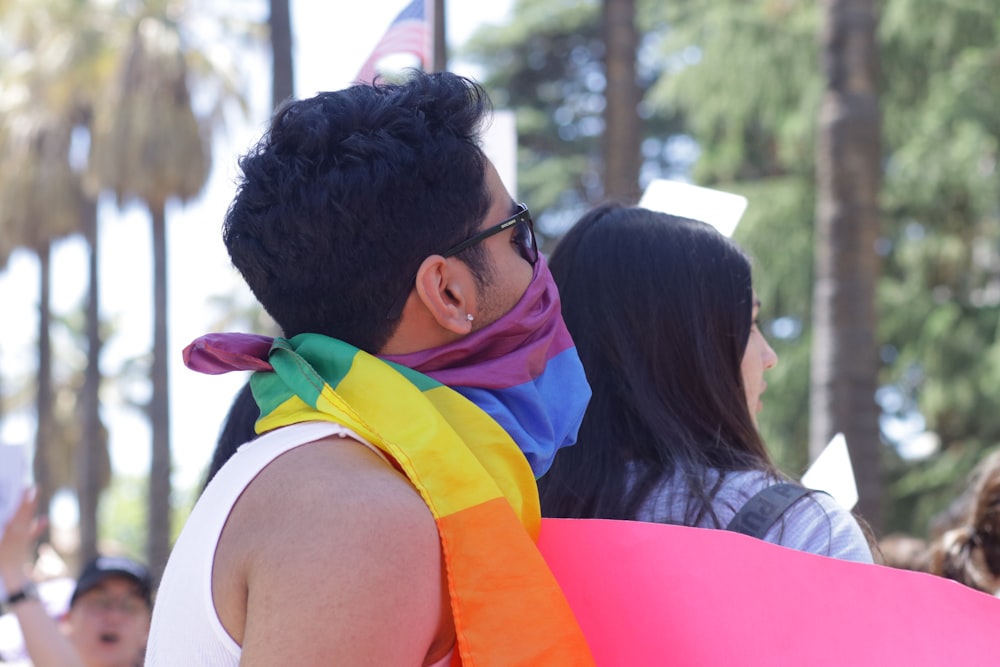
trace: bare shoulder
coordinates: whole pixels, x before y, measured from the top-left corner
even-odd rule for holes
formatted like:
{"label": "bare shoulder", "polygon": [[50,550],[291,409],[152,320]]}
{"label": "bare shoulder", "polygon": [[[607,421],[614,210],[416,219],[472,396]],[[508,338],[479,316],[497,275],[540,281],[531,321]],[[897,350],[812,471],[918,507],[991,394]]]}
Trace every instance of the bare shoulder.
{"label": "bare shoulder", "polygon": [[[292,450],[273,461],[250,484],[233,509],[219,542],[213,578],[229,583],[222,587],[222,598],[237,604],[222,609],[223,599],[216,599],[224,624],[243,649],[241,664],[420,664],[438,640],[447,614],[438,535],[432,515],[410,482],[366,447],[350,439],[328,438]],[[402,629],[387,636],[386,627]]]}

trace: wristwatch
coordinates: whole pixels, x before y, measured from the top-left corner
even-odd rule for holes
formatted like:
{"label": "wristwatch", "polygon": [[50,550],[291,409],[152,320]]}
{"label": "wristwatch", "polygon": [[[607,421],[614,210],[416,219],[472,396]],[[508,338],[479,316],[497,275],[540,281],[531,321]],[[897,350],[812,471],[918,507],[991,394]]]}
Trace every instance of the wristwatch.
{"label": "wristwatch", "polygon": [[11,610],[14,605],[29,599],[39,600],[39,594],[36,585],[30,581],[20,589],[9,594],[7,598],[0,605],[0,613],[5,613]]}

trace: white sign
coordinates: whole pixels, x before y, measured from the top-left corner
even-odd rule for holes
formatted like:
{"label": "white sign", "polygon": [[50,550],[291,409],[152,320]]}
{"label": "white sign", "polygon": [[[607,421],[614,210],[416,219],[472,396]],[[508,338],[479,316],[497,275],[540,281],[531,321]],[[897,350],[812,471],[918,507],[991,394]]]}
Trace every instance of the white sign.
{"label": "white sign", "polygon": [[714,227],[727,237],[731,236],[744,212],[748,202],[746,197],[722,191],[664,179],[657,179],[649,184],[637,205],[642,207],[676,216],[702,221]]}
{"label": "white sign", "polygon": [[494,110],[492,121],[485,129],[482,136],[482,146],[484,154],[490,159],[506,187],[514,200],[518,202],[517,187],[517,141],[516,120],[514,112],[509,110]]}
{"label": "white sign", "polygon": [[851,510],[856,504],[859,497],[852,465],[845,438],[842,433],[837,433],[802,476],[801,483],[808,488],[827,492],[845,508]]}

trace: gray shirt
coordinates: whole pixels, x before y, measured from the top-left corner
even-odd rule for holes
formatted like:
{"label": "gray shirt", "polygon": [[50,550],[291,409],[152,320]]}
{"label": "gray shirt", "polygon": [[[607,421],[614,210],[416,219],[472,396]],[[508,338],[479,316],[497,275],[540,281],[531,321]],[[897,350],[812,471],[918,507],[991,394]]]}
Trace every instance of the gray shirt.
{"label": "gray shirt", "polygon": [[[765,541],[802,551],[847,560],[868,563],[873,563],[872,553],[864,534],[852,514],[841,506],[831,497],[823,493],[812,493],[796,501],[775,523],[764,536]],[[723,483],[715,497],[712,508],[718,523],[714,522],[711,513],[706,513],[695,527],[710,528],[725,527],[745,502],[762,489],[779,481],[760,471],[739,471],[726,474]],[[663,480],[653,491],[638,512],[637,520],[684,525],[689,493],[684,475],[677,473],[672,478]],[[711,470],[705,477],[710,486],[718,477],[717,471]]]}

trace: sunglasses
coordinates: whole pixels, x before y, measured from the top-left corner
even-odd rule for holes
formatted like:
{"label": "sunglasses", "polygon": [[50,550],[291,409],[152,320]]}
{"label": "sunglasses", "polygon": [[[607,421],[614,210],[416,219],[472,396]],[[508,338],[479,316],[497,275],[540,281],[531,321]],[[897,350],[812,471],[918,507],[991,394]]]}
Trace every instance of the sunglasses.
{"label": "sunglasses", "polygon": [[[519,203],[514,214],[495,225],[472,236],[441,253],[442,257],[449,258],[493,236],[513,227],[514,229],[511,241],[516,247],[520,255],[533,267],[538,261],[538,250],[533,221],[527,206],[523,203]],[[387,320],[397,319],[401,314],[409,294],[409,289],[387,314]]]}
{"label": "sunglasses", "polygon": [[510,228],[515,227],[512,238],[512,242],[517,248],[521,256],[533,266],[537,263],[538,255],[537,243],[534,231],[533,221],[527,206],[521,202],[517,207],[517,212],[494,226],[482,231],[463,241],[442,253],[443,257],[447,258],[455,255],[466,249]]}

